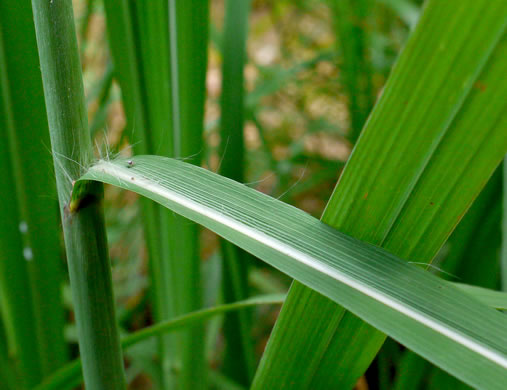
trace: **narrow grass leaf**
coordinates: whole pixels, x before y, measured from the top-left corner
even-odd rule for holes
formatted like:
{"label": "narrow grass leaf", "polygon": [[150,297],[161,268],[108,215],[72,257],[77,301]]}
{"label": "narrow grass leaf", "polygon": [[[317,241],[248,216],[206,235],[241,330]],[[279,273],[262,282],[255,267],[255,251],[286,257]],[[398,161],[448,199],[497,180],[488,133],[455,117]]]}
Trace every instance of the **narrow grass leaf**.
{"label": "narrow grass leaf", "polygon": [[[121,88],[126,115],[129,123],[127,132],[135,152],[158,154],[171,156],[174,150],[172,127],[170,71],[168,23],[168,4],[163,1],[135,2],[123,1],[119,2],[107,0],[104,3],[106,12],[110,46],[112,51],[116,72]],[[174,238],[169,233],[173,219],[166,210],[143,198],[142,208],[145,237],[149,256],[150,288],[154,320],[159,321],[170,318],[174,315],[174,297],[179,295],[173,291],[176,285],[171,280],[172,273],[169,260],[172,256],[169,248],[173,246]],[[177,365],[181,354],[176,348],[176,340],[164,336],[158,339],[158,353],[161,367],[159,380],[164,388],[171,388],[175,383],[173,366]]]}
{"label": "narrow grass leaf", "polygon": [[[220,130],[220,173],[236,181],[243,182],[245,165],[245,154],[243,130],[244,120],[243,116],[244,106],[244,84],[243,71],[246,54],[246,44],[248,28],[248,18],[250,7],[250,0],[228,0],[225,4],[225,12],[224,31],[222,43],[222,84]],[[226,316],[224,323],[224,334],[226,346],[224,353],[223,369],[226,375],[241,384],[247,386],[251,383],[255,370],[254,352],[251,337],[251,314],[247,311],[233,312]],[[221,240],[223,264],[223,289],[225,302],[232,302],[248,298],[248,271],[250,255],[225,240]]]}
{"label": "narrow grass leaf", "polygon": [[[0,99],[2,103],[0,125],[1,142],[10,150],[1,153],[4,159],[10,158],[10,162],[3,161],[1,191],[5,205],[5,214],[1,214],[5,224],[11,225],[2,230],[2,263],[6,268],[1,281],[5,324],[10,336],[11,357],[24,366],[29,359],[35,365],[29,370],[21,369],[20,374],[29,382],[39,375],[47,375],[63,364],[68,358],[63,332],[64,322],[64,311],[61,298],[61,290],[63,279],[63,264],[59,239],[59,223],[51,155],[49,151],[49,132],[43,94],[31,4],[8,1],[0,3]],[[9,246],[12,253],[4,252]]]}
{"label": "narrow grass leaf", "polygon": [[[202,158],[203,150],[204,108],[206,92],[205,82],[207,67],[207,56],[209,5],[208,0],[193,0],[185,2],[170,0],[168,4],[169,19],[168,24],[169,33],[171,102],[173,146],[172,156],[199,165]],[[172,317],[202,308],[203,303],[203,289],[200,271],[201,262],[199,250],[199,233],[198,226],[178,216],[172,216],[170,235],[172,244],[170,259],[172,290],[171,298],[173,305]],[[206,366],[204,332],[202,327],[196,326],[178,336],[178,351],[182,368],[178,378],[177,389],[207,389],[206,374],[208,370]]]}
{"label": "narrow grass leaf", "polygon": [[[435,261],[430,269],[442,278],[452,280],[459,289],[463,285],[467,293],[474,294],[475,298],[500,310],[503,305],[501,293],[493,290],[498,288],[498,259],[500,242],[501,172],[500,166],[475,201],[438,255],[439,260]],[[450,380],[440,370],[408,350],[405,354],[414,355],[403,359],[403,366],[396,369],[401,373],[395,381],[397,388],[401,388],[409,381],[415,385],[411,388],[418,387],[414,384],[417,376],[421,382],[428,377],[434,377],[431,382],[436,388],[444,381]],[[409,378],[400,371],[402,370],[420,373]],[[476,286],[488,287],[488,289],[480,288]],[[485,299],[491,300],[487,303]]]}
{"label": "narrow grass leaf", "polygon": [[[127,350],[131,347],[152,337],[159,336],[162,334],[176,331],[182,328],[194,326],[216,316],[230,312],[260,305],[272,305],[284,303],[285,295],[281,294],[272,294],[249,298],[246,300],[217,306],[189,313],[183,315],[151,326],[131,334],[122,339],[122,347]],[[81,381],[80,370],[81,361],[78,359],[64,367],[39,385],[35,390],[65,390],[70,389],[78,385]]]}
{"label": "narrow grass leaf", "polygon": [[[1,186],[5,201],[0,203],[0,210],[2,217],[0,221],[0,230],[2,234],[0,241],[0,253],[3,259],[0,263],[0,277],[2,321],[4,322],[8,354],[17,360],[17,368],[21,377],[20,384],[27,387],[38,383],[42,377],[42,370],[38,347],[37,334],[32,310],[33,304],[31,294],[26,294],[30,289],[30,283],[26,266],[26,261],[23,256],[24,243],[20,234],[18,225],[20,221],[17,207],[11,207],[17,203],[15,187],[16,187],[8,142],[0,142],[0,154],[2,158],[2,164],[0,164]],[[10,101],[10,95],[4,72],[1,72],[0,89],[0,127],[1,135],[7,140],[8,131],[13,131],[14,124]],[[5,71],[5,57],[2,33],[0,36],[0,68]]]}
{"label": "narrow grass leaf", "polygon": [[507,379],[507,318],[418,267],[407,263],[382,249],[345,235],[299,210],[229,179],[224,178],[198,167],[180,161],[154,156],[135,156],[133,167],[124,160],[101,161],[91,167],[78,184],[86,185],[87,180],[97,180],[137,192],[208,228],[329,298],[343,305],[368,322],[436,364],[471,384],[500,388],[499,384]]}
{"label": "narrow grass leaf", "polygon": [[[507,140],[505,136],[507,89],[502,75],[507,64],[505,29],[507,18],[507,3],[500,1],[452,1],[447,2],[429,1],[419,22],[395,66],[385,88],[358,141],[322,218],[324,222],[362,240],[382,246],[405,259],[415,262],[430,262],[492,174],[507,149]],[[385,338],[354,316],[298,283],[294,283],[272,334],[254,381],[254,388],[263,388],[295,381],[303,388],[348,388],[353,386],[374,358]],[[307,312],[315,312],[317,306],[325,314],[315,322],[304,321]],[[284,358],[288,348],[296,355],[304,354],[309,357],[304,363]],[[291,298],[292,294],[299,297],[300,303]],[[298,309],[288,307],[293,301]]]}

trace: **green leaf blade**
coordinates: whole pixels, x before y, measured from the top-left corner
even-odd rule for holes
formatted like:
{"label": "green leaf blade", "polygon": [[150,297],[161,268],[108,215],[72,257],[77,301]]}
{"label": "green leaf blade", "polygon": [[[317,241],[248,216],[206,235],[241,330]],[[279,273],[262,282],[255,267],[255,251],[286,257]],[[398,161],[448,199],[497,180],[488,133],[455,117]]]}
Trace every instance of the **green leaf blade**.
{"label": "green leaf blade", "polygon": [[[68,358],[63,332],[65,315],[61,299],[61,289],[63,272],[60,244],[58,238],[59,227],[57,202],[48,200],[56,196],[51,155],[47,148],[49,144],[49,133],[41,79],[31,4],[5,1],[0,4],[0,130],[2,165],[0,190],[3,200],[0,251],[3,269],[1,275],[3,319],[9,339],[10,359],[25,367],[18,372],[20,381],[33,384],[43,376],[49,374],[64,363]],[[35,364],[27,370],[28,360]],[[34,187],[38,191],[29,191]]]}
{"label": "green leaf blade", "polygon": [[98,180],[140,193],[207,227],[286,273],[337,302],[412,349],[471,384],[487,383],[493,388],[507,378],[507,319],[501,314],[484,306],[435,277],[378,248],[344,235],[301,211],[242,185],[199,168],[175,160],[151,156],[136,156],[134,167],[129,168],[125,161],[100,162],[91,168],[81,180]]}
{"label": "green leaf blade", "polygon": [[[494,69],[505,61],[504,35],[507,16],[507,5],[500,1],[453,1],[447,2],[429,1],[420,21],[394,68],[383,93],[369,118],[322,218],[324,222],[362,240],[385,247],[400,257],[417,262],[430,262],[493,172],[506,148],[505,128],[491,120],[478,122],[469,109],[472,101],[485,99],[481,106],[473,109],[489,111],[492,118],[504,120],[506,86]],[[303,320],[308,306],[319,305],[326,309],[329,305],[319,294],[306,291],[313,299],[305,305],[299,304],[299,313],[292,318],[284,319],[287,303],[283,307],[278,320],[285,324],[275,325],[273,335],[280,332],[276,343],[269,342],[253,383],[259,388],[280,385],[276,372],[290,371],[290,380],[317,388],[351,388],[378,352],[380,345],[376,337],[362,337],[361,333],[371,333],[360,320],[350,313],[343,314],[341,308],[326,312],[321,321],[335,322],[337,317],[342,318],[332,338],[321,338],[310,358],[320,362],[316,371],[303,371],[293,359],[276,359],[275,355],[290,347],[293,355],[307,349],[306,344],[317,325]],[[345,348],[337,338],[343,338],[351,349],[357,349],[356,340],[362,340],[361,359],[340,360]],[[476,81],[489,76],[497,80],[485,89],[477,87]],[[290,292],[301,296],[300,289],[307,290],[295,281]],[[483,151],[482,142],[485,138],[488,151]],[[485,101],[495,102],[486,108]],[[453,160],[455,154],[460,160]]]}
{"label": "green leaf blade", "polygon": [[[130,334],[121,340],[122,347],[126,349],[152,337],[159,336],[163,334],[173,332],[182,328],[194,326],[203,322],[215,316],[232,312],[251,307],[262,305],[271,305],[282,304],[285,298],[285,294],[269,294],[249,298],[245,300],[221,305],[192,312],[176,317],[170,320],[163,321]],[[65,390],[74,388],[80,384],[80,371],[81,359],[76,359],[45,380],[40,385],[36,387],[36,390]]]}
{"label": "green leaf blade", "polygon": [[[346,172],[340,180],[341,191],[331,198],[323,221],[336,226],[347,226],[346,220],[357,220],[367,215],[370,223],[343,229],[348,233],[370,242],[379,243],[384,240],[424,169],[471,90],[476,80],[504,33],[507,19],[507,8],[502,1],[451,1],[446,3],[430,2],[414,34],[409,41],[393,70],[381,98],[367,123],[365,132],[375,133],[375,137],[363,135],[347,164]],[[435,37],[433,31],[439,31],[439,40]],[[390,178],[387,182],[383,172],[387,172]],[[389,172],[399,172],[404,174],[393,175]],[[422,61],[430,58],[430,63]],[[383,191],[377,190],[382,185]],[[365,198],[365,202],[357,201]]]}

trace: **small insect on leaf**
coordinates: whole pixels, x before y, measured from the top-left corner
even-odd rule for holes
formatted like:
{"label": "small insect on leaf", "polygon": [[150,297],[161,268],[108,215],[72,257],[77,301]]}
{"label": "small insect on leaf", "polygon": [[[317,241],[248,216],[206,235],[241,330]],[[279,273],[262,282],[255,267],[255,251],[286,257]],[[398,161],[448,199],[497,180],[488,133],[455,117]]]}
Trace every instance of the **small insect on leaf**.
{"label": "small insect on leaf", "polygon": [[130,168],[134,166],[134,164],[133,160],[127,160],[127,167]]}

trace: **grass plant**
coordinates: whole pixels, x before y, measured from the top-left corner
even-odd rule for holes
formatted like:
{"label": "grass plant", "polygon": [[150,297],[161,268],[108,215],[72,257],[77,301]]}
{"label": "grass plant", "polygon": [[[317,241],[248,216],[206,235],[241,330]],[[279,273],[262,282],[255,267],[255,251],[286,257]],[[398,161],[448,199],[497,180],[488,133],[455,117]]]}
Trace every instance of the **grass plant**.
{"label": "grass plant", "polygon": [[[452,388],[502,389],[507,380],[506,187],[507,117],[507,2],[500,0],[427,0],[423,6],[412,0],[350,0],[253,2],[249,0],[133,1],[37,0],[18,2],[7,0],[0,4],[0,189],[0,387],[10,390],[88,389],[349,389],[368,386],[382,390]],[[106,27],[108,50],[98,37]],[[74,11],[81,22],[76,30]]]}

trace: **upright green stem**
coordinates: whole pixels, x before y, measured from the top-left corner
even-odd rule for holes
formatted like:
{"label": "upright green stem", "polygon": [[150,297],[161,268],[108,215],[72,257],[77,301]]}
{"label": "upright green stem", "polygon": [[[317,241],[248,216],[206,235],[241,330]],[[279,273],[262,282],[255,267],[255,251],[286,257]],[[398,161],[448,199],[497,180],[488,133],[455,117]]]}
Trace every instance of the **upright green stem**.
{"label": "upright green stem", "polygon": [[[134,102],[138,105],[142,105],[141,101],[145,102],[144,107],[146,125],[144,129],[150,145],[149,153],[168,156],[173,156],[173,140],[171,103],[170,58],[168,20],[168,2],[164,0],[156,0],[147,2],[135,2],[130,12],[132,24],[136,33],[136,50],[132,50],[132,57],[136,56],[139,63],[138,88],[144,97]],[[150,251],[150,266],[151,294],[154,319],[158,322],[172,318],[174,310],[174,301],[173,296],[179,296],[174,292],[175,284],[171,279],[171,249],[174,245],[171,231],[176,229],[172,228],[173,214],[158,205],[153,205],[157,215],[157,225],[155,241],[158,246],[157,252]],[[180,356],[176,348],[177,343],[175,337],[162,335],[158,340],[158,349],[161,371],[161,387],[168,389],[176,387],[175,368],[182,365],[178,361]],[[153,238],[147,236],[147,239],[153,241]]]}
{"label": "upright green stem", "polygon": [[[162,0],[131,3],[125,0],[120,1],[106,0],[105,4],[110,45],[115,66],[115,73],[121,86],[123,103],[131,132],[129,136],[136,154],[153,154],[172,155],[173,151],[171,112],[169,47],[168,16],[168,4]],[[144,198],[141,202],[145,232],[145,236],[149,257],[150,279],[151,284],[150,289],[154,320],[158,322],[172,317],[174,303],[172,291],[175,285],[171,279],[170,260],[170,250],[172,239],[169,234],[173,214]],[[178,353],[174,336],[161,335],[157,341],[158,352],[161,370],[158,380],[163,388],[172,388],[175,384],[175,368],[178,364]]]}
{"label": "upright green stem", "polygon": [[59,202],[62,219],[76,319],[85,385],[90,389],[124,389],[125,385],[122,357],[115,317],[110,264],[107,252],[107,242],[101,203],[102,186],[91,185],[86,188],[76,205],[70,207],[69,202],[74,180],[80,176],[92,162],[92,147],[88,130],[81,71],[71,0],[33,0],[32,2],[49,125],[52,149],[54,157]]}
{"label": "upright green stem", "polygon": [[[243,71],[245,58],[250,0],[227,0],[225,18],[223,44],[221,115],[220,133],[221,137],[220,154],[221,158],[220,173],[236,181],[243,182],[244,172],[244,150],[243,127],[244,86]],[[226,344],[224,360],[224,371],[231,378],[244,385],[249,385],[253,377],[255,367],[253,346],[251,342],[251,320],[249,311],[244,311],[227,314],[224,325]],[[221,240],[223,263],[223,285],[225,302],[232,302],[244,299],[248,296],[248,263],[249,254],[225,240]]]}
{"label": "upright green stem", "polygon": [[[173,156],[185,158],[189,162],[199,165],[202,157],[204,116],[205,86],[207,63],[207,45],[209,4],[208,0],[193,0],[184,2],[175,0],[170,0],[168,9],[170,60],[171,75],[170,79],[172,94],[171,98],[172,114]],[[199,253],[199,230],[197,225],[179,216],[174,216],[169,222],[169,235],[170,245],[168,249],[170,253],[169,261],[171,282],[172,317],[184,314],[202,307],[203,293],[200,271],[201,265]],[[207,368],[204,350],[204,330],[202,326],[196,326],[176,337],[178,355],[181,361],[181,372],[178,378],[177,389],[205,389]]]}
{"label": "upright green stem", "polygon": [[[112,52],[118,77],[121,85],[126,114],[132,124],[136,153],[147,153],[186,158],[191,155],[193,163],[199,163],[201,154],[206,70],[208,0],[181,2],[157,0],[135,3],[132,7],[127,0],[118,1],[106,0],[105,4]],[[198,247],[198,230],[195,224],[146,202],[143,209],[150,262],[153,308],[155,320],[160,321],[200,308],[202,304],[202,291],[200,279],[200,263]],[[205,387],[206,363],[204,353],[204,335],[202,327],[198,326],[177,336],[161,336],[158,347],[163,374],[161,379],[164,387],[187,388]]]}

